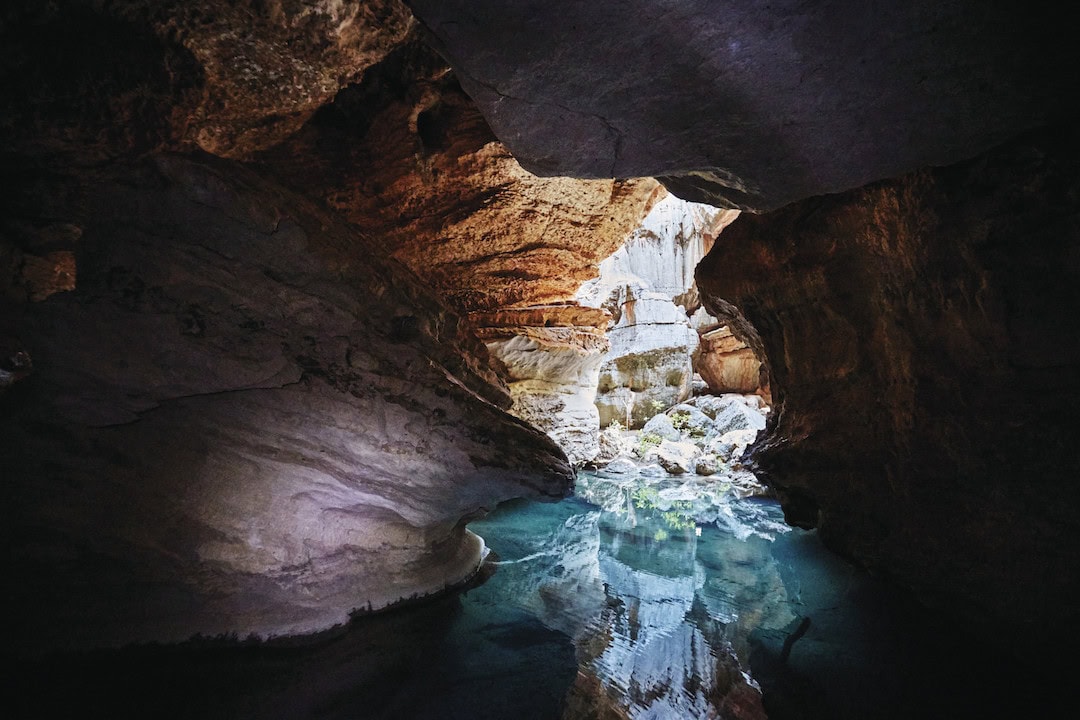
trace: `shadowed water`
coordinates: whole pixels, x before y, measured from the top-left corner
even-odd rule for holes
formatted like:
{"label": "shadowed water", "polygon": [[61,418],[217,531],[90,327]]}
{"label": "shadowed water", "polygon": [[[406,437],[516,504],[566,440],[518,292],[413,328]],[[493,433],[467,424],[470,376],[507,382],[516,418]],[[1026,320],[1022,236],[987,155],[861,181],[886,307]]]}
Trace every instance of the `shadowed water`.
{"label": "shadowed water", "polygon": [[514,719],[762,717],[758,685],[765,690],[764,708],[772,718],[939,718],[1003,716],[1010,701],[1022,708],[1024,700],[988,678],[1012,674],[1008,660],[988,658],[956,633],[824,550],[814,533],[788,528],[775,501],[739,497],[734,489],[702,479],[646,478],[580,473],[577,496],[555,504],[515,502],[470,525],[493,549],[485,583],[422,605],[354,621],[346,630],[301,644],[216,642],[132,649],[55,658],[20,667],[9,690],[14,717],[48,717],[321,718]]}

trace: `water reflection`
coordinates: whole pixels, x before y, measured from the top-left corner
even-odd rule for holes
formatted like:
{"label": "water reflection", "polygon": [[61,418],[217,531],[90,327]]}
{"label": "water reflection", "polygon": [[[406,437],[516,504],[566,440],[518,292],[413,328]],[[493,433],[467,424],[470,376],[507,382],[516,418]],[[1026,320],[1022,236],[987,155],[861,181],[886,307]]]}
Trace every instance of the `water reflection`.
{"label": "water reflection", "polygon": [[740,498],[732,489],[702,479],[686,480],[580,474],[576,502],[561,504],[571,514],[546,532],[535,526],[527,529],[530,541],[548,552],[516,554],[526,549],[512,540],[521,524],[533,525],[521,512],[501,513],[475,527],[502,556],[496,581],[469,594],[485,595],[487,602],[520,604],[531,609],[544,623],[573,637],[580,671],[568,697],[565,717],[596,716],[602,710],[624,717],[662,718],[729,716],[738,706],[742,717],[763,717],[758,689],[738,660],[747,654],[749,633],[760,628],[781,629],[795,618],[788,606],[786,591],[768,547],[776,535],[788,532],[778,507],[771,502]]}
{"label": "water reflection", "polygon": [[[294,718],[526,720],[744,718],[786,719],[1032,717],[1032,698],[1009,688],[1038,686],[1019,672],[1008,656],[972,643],[929,612],[897,601],[896,594],[822,549],[815,534],[786,527],[777,504],[704,479],[619,477],[582,473],[576,497],[555,504],[511,503],[472,526],[494,549],[493,575],[483,585],[408,609],[360,619],[344,631],[302,644],[194,643],[176,647],[146,647],[21,663],[12,675],[4,715],[14,717]],[[784,645],[804,617],[813,621],[783,661]],[[986,683],[1006,676],[1014,683]]]}

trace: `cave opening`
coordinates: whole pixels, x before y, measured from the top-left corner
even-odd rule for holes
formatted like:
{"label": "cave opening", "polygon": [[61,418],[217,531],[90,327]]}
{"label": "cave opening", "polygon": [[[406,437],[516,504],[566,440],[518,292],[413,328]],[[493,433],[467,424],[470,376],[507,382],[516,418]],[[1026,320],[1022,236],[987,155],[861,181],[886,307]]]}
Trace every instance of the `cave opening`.
{"label": "cave opening", "polygon": [[478,3],[453,0],[111,2],[10,0],[0,12],[0,437],[10,622],[8,714],[212,717],[863,718],[1043,716],[1054,695],[1071,687],[1053,653],[1076,645],[1080,358],[1080,173],[1075,44],[1054,12],[967,0],[868,10],[857,3]]}

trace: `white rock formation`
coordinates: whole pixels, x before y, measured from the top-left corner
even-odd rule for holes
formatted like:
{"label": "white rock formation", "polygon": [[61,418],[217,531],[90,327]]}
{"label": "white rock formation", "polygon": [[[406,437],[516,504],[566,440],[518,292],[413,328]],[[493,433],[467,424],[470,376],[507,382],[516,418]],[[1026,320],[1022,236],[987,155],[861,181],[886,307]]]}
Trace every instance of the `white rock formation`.
{"label": "white rock formation", "polygon": [[577,328],[532,328],[509,339],[488,342],[487,346],[494,356],[503,362],[509,373],[509,386],[514,402],[511,413],[545,432],[563,449],[572,465],[579,466],[593,459],[599,452],[599,414],[594,401],[602,356],[599,348],[608,346],[603,338]]}
{"label": "white rock formation", "polygon": [[[600,367],[609,344],[599,326],[607,323],[607,314],[590,308],[558,305],[511,309],[474,315],[473,320],[484,325],[477,330],[489,351],[504,367],[504,375],[513,399],[512,414],[547,433],[563,449],[572,465],[580,466],[593,460],[599,453],[600,418],[595,402]],[[571,325],[554,325],[562,322],[579,323]]]}
{"label": "white rock formation", "polygon": [[621,248],[601,264],[599,278],[583,285],[577,296],[582,305],[607,308],[615,318],[608,335],[612,348],[601,370],[597,401],[602,427],[617,421],[629,427],[641,427],[648,418],[690,396],[693,373],[691,357],[698,345],[698,334],[688,320],[687,305],[696,310],[695,266],[709,249],[717,233],[738,214],[734,211],[724,211],[668,196],[658,202]]}

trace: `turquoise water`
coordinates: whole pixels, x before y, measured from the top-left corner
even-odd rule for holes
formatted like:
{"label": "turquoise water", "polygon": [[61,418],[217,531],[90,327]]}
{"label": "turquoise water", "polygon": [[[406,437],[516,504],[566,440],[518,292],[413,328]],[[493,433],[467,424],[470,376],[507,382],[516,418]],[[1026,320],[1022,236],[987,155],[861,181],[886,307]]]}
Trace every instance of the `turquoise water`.
{"label": "turquoise water", "polygon": [[[577,496],[556,504],[513,502],[470,526],[493,550],[483,584],[418,606],[357,620],[344,632],[301,645],[219,644],[133,649],[53,659],[13,675],[12,717],[78,717],[289,718],[516,719],[760,717],[762,708],[756,687],[764,689],[764,708],[773,719],[1005,717],[1010,703],[1029,708],[1012,663],[970,640],[823,549],[814,533],[786,527],[779,507],[771,500],[738,497],[734,489],[701,480],[627,478],[581,473]],[[801,624],[805,631],[782,661],[784,643]]]}

